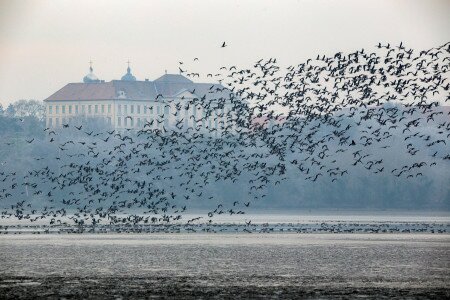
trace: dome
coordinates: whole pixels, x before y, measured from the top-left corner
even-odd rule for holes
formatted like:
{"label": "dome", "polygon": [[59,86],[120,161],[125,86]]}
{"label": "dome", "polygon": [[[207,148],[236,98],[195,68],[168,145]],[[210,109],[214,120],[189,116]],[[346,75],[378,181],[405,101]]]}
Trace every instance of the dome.
{"label": "dome", "polygon": [[124,76],[122,76],[121,80],[124,81],[136,81],[136,77],[131,74],[131,70],[129,66],[128,65],[127,72]]}
{"label": "dome", "polygon": [[100,81],[97,76],[93,73],[93,70],[92,65],[89,70],[91,71],[83,78],[83,82],[86,83],[96,82],[100,82]]}

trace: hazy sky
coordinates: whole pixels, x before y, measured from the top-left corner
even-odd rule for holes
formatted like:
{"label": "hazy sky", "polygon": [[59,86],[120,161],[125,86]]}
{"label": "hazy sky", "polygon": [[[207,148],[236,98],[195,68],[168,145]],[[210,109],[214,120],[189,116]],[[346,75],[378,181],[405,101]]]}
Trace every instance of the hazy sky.
{"label": "hazy sky", "polygon": [[[169,73],[178,73],[178,61],[185,61],[189,68],[204,73],[214,73],[223,65],[236,64],[240,66],[247,66],[261,58],[276,57],[281,65],[297,64],[320,53],[326,54],[372,47],[380,41],[398,44],[401,40],[408,46],[423,50],[450,41],[450,0],[436,1],[425,0],[409,1],[383,0],[366,1],[356,0],[323,1],[319,0],[301,1],[223,0],[219,1],[138,1],[134,0],[120,1],[109,0],[101,1],[52,1],[48,0],[14,1],[0,0],[0,103],[4,105],[19,99],[44,99],[69,82],[80,82],[88,70],[88,62],[92,59],[95,73],[99,78],[107,80],[118,79],[126,72],[126,61],[130,59],[133,73],[140,80],[158,78],[167,69]],[[225,48],[219,47],[224,40],[229,45]],[[193,57],[198,57],[200,61],[193,63]]]}

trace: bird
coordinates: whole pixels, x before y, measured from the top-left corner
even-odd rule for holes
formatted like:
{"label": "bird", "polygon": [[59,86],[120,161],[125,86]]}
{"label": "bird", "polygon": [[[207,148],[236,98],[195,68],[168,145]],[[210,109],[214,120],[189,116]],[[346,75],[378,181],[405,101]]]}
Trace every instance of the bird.
{"label": "bird", "polygon": [[[444,114],[439,114],[440,106],[432,103],[432,98],[448,94],[443,73],[448,45],[411,53],[401,41],[399,47],[383,46],[380,42],[372,52],[364,49],[327,55],[314,56],[284,69],[279,66],[276,58],[260,59],[246,69],[231,64],[206,74],[226,82],[226,86],[189,83],[183,87],[196,96],[172,100],[157,94],[156,100],[162,97],[169,110],[160,112],[152,119],[137,114],[135,118],[142,118],[142,128],[105,130],[85,124],[44,130],[51,138],[26,140],[31,154],[34,149],[46,149],[46,155],[33,155],[27,171],[8,176],[0,171],[0,200],[14,198],[13,205],[2,209],[13,217],[24,218],[32,210],[55,224],[67,214],[61,207],[74,212],[69,220],[81,229],[88,221],[99,227],[102,221],[127,231],[136,224],[164,224],[166,230],[216,230],[211,220],[222,214],[237,215],[245,214],[252,201],[274,201],[270,191],[302,178],[319,187],[324,183],[338,186],[345,183],[344,176],[393,176],[392,180],[417,180],[428,175],[429,167],[445,166],[450,157],[445,148],[450,128]],[[218,205],[218,196],[209,191],[222,183],[245,188],[244,197],[227,199]],[[199,201],[210,208],[204,215],[184,218],[185,213]],[[247,218],[245,228],[250,232],[258,232]],[[35,205],[30,197],[38,197],[42,207],[25,207]],[[197,78],[197,73],[179,68],[180,72]],[[260,226],[267,229],[288,230],[272,226]],[[390,153],[402,159],[388,159]],[[325,230],[333,231],[332,226],[324,225]],[[156,231],[159,225],[145,228]],[[20,188],[23,182],[29,193]],[[1,166],[15,167],[5,162]],[[62,206],[54,209],[55,202]]]}

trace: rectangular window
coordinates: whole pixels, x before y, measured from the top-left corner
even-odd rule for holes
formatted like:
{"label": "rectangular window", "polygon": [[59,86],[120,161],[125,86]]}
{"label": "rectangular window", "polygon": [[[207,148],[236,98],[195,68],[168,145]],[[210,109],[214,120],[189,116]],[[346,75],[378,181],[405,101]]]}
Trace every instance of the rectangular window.
{"label": "rectangular window", "polygon": [[131,127],[135,126],[134,125],[134,119],[132,118],[130,119]]}
{"label": "rectangular window", "polygon": [[78,114],[79,110],[78,112],[78,105],[75,105],[75,114]]}
{"label": "rectangular window", "polygon": [[127,114],[127,105],[124,105],[124,113]]}
{"label": "rectangular window", "polygon": [[107,117],[107,121],[108,125],[111,125],[111,117]]}
{"label": "rectangular window", "polygon": [[166,116],[167,118],[169,114],[169,107],[167,104],[164,108],[164,113]]}
{"label": "rectangular window", "polygon": [[85,105],[82,105],[82,113],[85,114]]}
{"label": "rectangular window", "polygon": [[139,105],[137,105],[137,114],[140,114],[141,112],[141,106]]}
{"label": "rectangular window", "polygon": [[92,112],[92,105],[88,105],[88,113],[91,114]]}
{"label": "rectangular window", "polygon": [[104,114],[105,112],[105,106],[103,105],[101,105],[101,113]]}
{"label": "rectangular window", "polygon": [[98,109],[98,105],[93,106],[95,107],[95,113],[97,114],[99,112]]}
{"label": "rectangular window", "polygon": [[65,105],[62,105],[61,108],[62,114],[65,114]]}
{"label": "rectangular window", "polygon": [[52,114],[52,106],[49,106],[48,108],[49,114]]}
{"label": "rectangular window", "polygon": [[59,106],[55,106],[55,110],[56,114],[59,114]]}
{"label": "rectangular window", "polygon": [[72,114],[72,105],[70,105],[68,106],[69,110],[69,114]]}
{"label": "rectangular window", "polygon": [[147,114],[147,107],[148,106],[144,105],[144,114]]}
{"label": "rectangular window", "polygon": [[108,104],[108,113],[111,113],[111,104]]}
{"label": "rectangular window", "polygon": [[121,117],[118,117],[117,122],[118,126],[121,126]]}
{"label": "rectangular window", "polygon": [[53,125],[53,121],[52,123],[53,119],[51,118],[49,118],[49,123],[48,121],[49,126],[47,127],[52,127]]}
{"label": "rectangular window", "polygon": [[160,107],[158,104],[157,109],[157,114],[160,115]]}
{"label": "rectangular window", "polygon": [[134,112],[134,105],[131,105],[130,108],[130,113],[133,114]]}
{"label": "rectangular window", "polygon": [[120,115],[122,111],[121,110],[121,106],[119,103],[118,108],[118,112]]}
{"label": "rectangular window", "polygon": [[125,116],[124,121],[124,126],[127,126],[127,120],[128,120]]}
{"label": "rectangular window", "polygon": [[59,125],[59,118],[55,118],[55,126],[58,127]]}

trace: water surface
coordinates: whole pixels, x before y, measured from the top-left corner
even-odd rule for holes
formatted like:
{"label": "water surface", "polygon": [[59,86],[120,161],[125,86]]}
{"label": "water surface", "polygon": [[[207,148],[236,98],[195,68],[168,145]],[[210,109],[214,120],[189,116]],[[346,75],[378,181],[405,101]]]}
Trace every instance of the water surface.
{"label": "water surface", "polygon": [[417,298],[444,298],[450,295],[450,234],[288,234],[284,233],[272,234],[206,234],[117,234],[96,234],[0,235],[0,259],[2,266],[0,273],[0,291],[6,298],[27,297],[77,297],[82,298],[141,297],[151,295],[156,297],[205,298],[273,297],[278,298],[338,298],[356,295],[372,298],[399,296]]}

